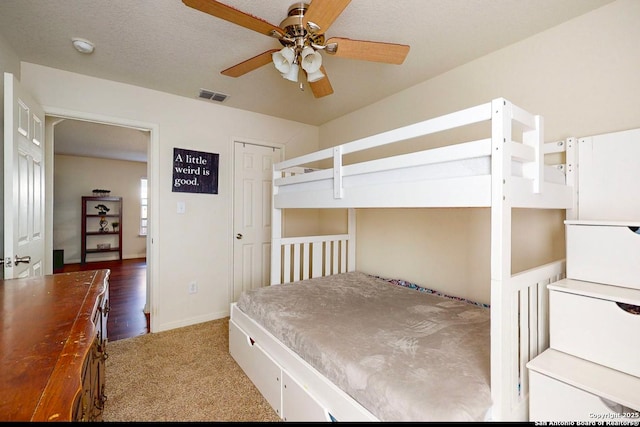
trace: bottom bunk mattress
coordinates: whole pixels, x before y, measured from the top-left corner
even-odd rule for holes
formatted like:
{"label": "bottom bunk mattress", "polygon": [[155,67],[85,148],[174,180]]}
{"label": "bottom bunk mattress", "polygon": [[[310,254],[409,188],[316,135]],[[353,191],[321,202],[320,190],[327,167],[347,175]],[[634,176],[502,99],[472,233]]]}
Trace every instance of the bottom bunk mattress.
{"label": "bottom bunk mattress", "polygon": [[490,313],[487,307],[466,301],[402,286],[402,282],[386,280],[359,272],[351,272],[285,284],[266,287],[244,292],[237,301],[237,307],[300,356],[304,360],[382,421],[484,421],[491,407],[490,374]]}

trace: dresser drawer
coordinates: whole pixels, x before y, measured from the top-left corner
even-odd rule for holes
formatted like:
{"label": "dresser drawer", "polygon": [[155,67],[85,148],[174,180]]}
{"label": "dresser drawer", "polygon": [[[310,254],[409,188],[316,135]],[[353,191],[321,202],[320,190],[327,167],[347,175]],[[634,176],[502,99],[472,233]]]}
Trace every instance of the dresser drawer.
{"label": "dresser drawer", "polygon": [[592,222],[582,221],[566,221],[567,261],[567,278],[602,283],[631,288],[640,289],[640,234],[634,231],[638,228],[632,224]]}
{"label": "dresser drawer", "polygon": [[640,378],[640,342],[637,338],[640,330],[640,291],[599,284],[564,279],[549,286],[550,326],[550,347],[563,352],[636,376]]}

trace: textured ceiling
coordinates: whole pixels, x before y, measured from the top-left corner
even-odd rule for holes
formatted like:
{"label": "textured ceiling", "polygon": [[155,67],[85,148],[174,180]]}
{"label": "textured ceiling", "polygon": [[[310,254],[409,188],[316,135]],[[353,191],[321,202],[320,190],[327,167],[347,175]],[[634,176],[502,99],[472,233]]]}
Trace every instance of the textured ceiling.
{"label": "textured ceiling", "polygon": [[[323,63],[335,92],[331,95],[316,100],[308,88],[301,92],[297,84],[284,80],[272,65],[268,64],[238,78],[223,76],[220,71],[270,49],[282,47],[277,40],[193,9],[176,0],[0,0],[0,34],[24,61],[194,98],[202,88],[229,95],[224,105],[315,125],[319,125],[367,105],[475,59],[611,2],[604,0],[353,0],[326,32],[326,36],[396,43],[410,45],[410,52],[402,65],[393,65],[334,57],[323,53]],[[226,0],[222,2],[278,26],[284,18],[292,0]],[[83,55],[72,49],[71,40],[74,36],[91,40],[97,46],[91,55]]]}

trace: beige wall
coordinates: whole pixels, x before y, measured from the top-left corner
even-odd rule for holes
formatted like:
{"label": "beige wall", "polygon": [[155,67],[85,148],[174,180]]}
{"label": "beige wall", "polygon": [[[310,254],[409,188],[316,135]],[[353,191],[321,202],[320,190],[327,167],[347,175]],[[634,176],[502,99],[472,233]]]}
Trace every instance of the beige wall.
{"label": "beige wall", "polygon": [[[640,1],[619,0],[600,9],[439,76],[318,128],[216,105],[31,64],[23,62],[21,81],[45,107],[156,124],[158,133],[158,226],[154,237],[158,249],[156,295],[152,315],[154,332],[220,317],[227,315],[231,277],[232,220],[231,213],[232,187],[231,148],[234,137],[285,144],[286,158],[306,153],[318,147],[330,146],[488,101],[501,96],[545,118],[547,141],[640,127],[640,56],[636,54],[640,31]],[[399,278],[488,302],[489,278],[489,211],[484,209],[434,210],[417,209],[413,210],[371,210],[358,212],[358,267],[364,271]],[[514,270],[564,256],[563,212],[550,212],[544,215],[514,211]],[[170,191],[171,155],[173,146],[220,153],[220,191],[218,195],[178,195]],[[310,216],[329,219],[319,229],[336,233],[336,219],[345,218],[338,212],[314,214]],[[287,234],[301,234],[303,218],[290,215],[299,222],[287,224]],[[186,286],[191,279],[199,282],[199,293],[189,297]],[[176,214],[176,201],[185,200],[187,212],[183,215]]]}
{"label": "beige wall", "polygon": [[[153,241],[149,251],[158,253],[149,267],[157,270],[153,282],[151,309],[152,331],[157,332],[226,316],[229,312],[230,292],[232,281],[232,188],[233,174],[232,149],[234,139],[283,144],[286,156],[295,156],[317,149],[317,127],[226,107],[197,99],[186,98],[28,63],[21,63],[22,83],[44,107],[46,112],[80,112],[98,117],[109,124],[118,119],[153,126],[150,158],[151,202],[158,205],[158,213],[150,219],[157,225],[150,230]],[[218,153],[220,161],[218,194],[172,193],[172,156],[174,147]],[[188,285],[192,280],[198,282],[198,294],[188,294]],[[178,215],[176,207],[179,200],[185,202],[186,212]],[[153,176],[154,166],[158,176]]]}
{"label": "beige wall", "polygon": [[[64,249],[64,263],[78,263],[81,259],[81,196],[91,196],[94,188],[111,190],[110,196],[123,197],[123,215],[121,227],[123,235],[122,255],[124,259],[146,257],[146,238],[139,236],[140,212],[140,179],[147,176],[147,163],[61,155],[55,155],[54,160],[53,240],[54,249]],[[88,255],[87,261],[95,261],[111,259],[117,259],[117,254],[113,253]]]}
{"label": "beige wall", "polygon": [[[597,10],[448,72],[377,103],[320,126],[320,142],[322,147],[334,145],[503,97],[528,110],[544,117],[546,140],[552,141],[573,136],[579,137],[640,127],[640,56],[637,49],[640,36],[640,2],[636,0],[619,0]],[[358,268],[363,271],[406,280],[489,303],[490,275],[489,211],[480,209],[456,210],[418,210],[375,210],[358,212]],[[546,212],[514,211],[514,249],[513,270],[517,271],[564,256],[564,237],[563,212]]]}

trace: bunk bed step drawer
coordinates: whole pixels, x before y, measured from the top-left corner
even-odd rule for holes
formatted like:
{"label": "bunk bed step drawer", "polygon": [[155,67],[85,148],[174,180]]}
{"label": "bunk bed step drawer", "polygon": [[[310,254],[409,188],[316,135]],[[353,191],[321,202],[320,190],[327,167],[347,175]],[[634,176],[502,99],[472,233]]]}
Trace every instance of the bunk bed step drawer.
{"label": "bunk bed step drawer", "polygon": [[640,365],[637,358],[640,353],[640,340],[636,339],[640,326],[640,291],[607,285],[565,279],[549,286],[550,326],[550,348],[558,350],[635,376],[640,377]]}
{"label": "bunk bed step drawer", "polygon": [[[591,424],[617,422],[637,422],[637,418],[632,418],[640,403],[636,389],[640,384],[640,379],[572,356],[549,348],[527,364],[529,371],[529,420],[535,422],[564,421],[575,422],[586,421]],[[628,418],[622,418],[625,414]]]}
{"label": "bunk bed step drawer", "polygon": [[282,374],[281,367],[265,353],[263,349],[239,328],[234,322],[229,321],[229,350],[230,354],[251,380],[279,416],[282,416],[281,401],[281,380]]}
{"label": "bunk bed step drawer", "polygon": [[640,289],[640,235],[636,226],[619,223],[608,225],[595,222],[568,222],[566,227],[567,249],[567,277],[574,279],[589,281],[631,288]]}
{"label": "bunk bed step drawer", "polygon": [[585,391],[548,376],[532,371],[530,375],[530,421],[538,422],[543,421],[583,421],[596,422],[599,420],[592,417],[596,414],[600,416],[612,415],[616,413],[601,399],[596,395]]}

